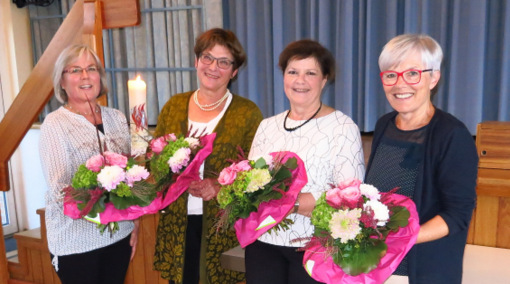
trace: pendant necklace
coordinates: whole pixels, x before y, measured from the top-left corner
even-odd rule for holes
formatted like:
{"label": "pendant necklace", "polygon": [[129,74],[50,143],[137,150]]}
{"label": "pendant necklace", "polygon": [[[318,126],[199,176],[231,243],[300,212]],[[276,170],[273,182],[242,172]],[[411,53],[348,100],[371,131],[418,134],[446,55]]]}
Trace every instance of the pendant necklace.
{"label": "pendant necklace", "polygon": [[194,94],[193,98],[196,105],[203,111],[212,111],[219,107],[222,103],[224,101],[228,98],[229,92],[227,91],[224,96],[217,101],[211,104],[207,104],[201,105],[198,101],[198,91]]}
{"label": "pendant necklace", "polygon": [[301,124],[295,127],[291,127],[291,128],[286,127],[286,122],[289,115],[291,111],[292,110],[289,110],[285,117],[284,121],[283,126],[285,130],[290,132],[294,131],[298,129],[306,124],[314,118],[315,118],[321,109],[322,105],[322,102],[320,102],[320,105],[316,112],[307,120]]}

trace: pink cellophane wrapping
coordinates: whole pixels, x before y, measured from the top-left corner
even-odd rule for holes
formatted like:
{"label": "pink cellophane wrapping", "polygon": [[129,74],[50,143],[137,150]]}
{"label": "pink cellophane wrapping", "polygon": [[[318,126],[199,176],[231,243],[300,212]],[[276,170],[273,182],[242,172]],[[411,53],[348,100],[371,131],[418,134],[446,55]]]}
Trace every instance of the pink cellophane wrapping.
{"label": "pink cellophane wrapping", "polygon": [[[181,174],[177,178],[175,182],[169,188],[164,197],[162,193],[158,192],[157,196],[148,206],[142,207],[135,205],[121,210],[117,209],[110,203],[105,204],[105,211],[99,214],[101,223],[106,224],[113,222],[127,220],[133,220],[147,214],[154,214],[166,207],[173,202],[185,191],[186,191],[192,181],[200,179],[199,172],[201,165],[210,154],[213,148],[213,143],[217,133],[213,133],[200,138],[203,148],[199,150],[191,162]],[[81,218],[80,211],[77,207],[76,201],[64,202],[64,214],[74,219]]]}
{"label": "pink cellophane wrapping", "polygon": [[[312,239],[313,245],[306,250],[303,259],[303,264],[312,278],[320,282],[335,284],[362,283],[367,284],[375,284],[384,283],[396,269],[404,257],[416,242],[420,226],[418,214],[414,202],[407,197],[397,194],[392,194],[390,198],[398,204],[407,208],[410,213],[409,224],[405,227],[400,229],[395,233],[389,233],[385,242],[388,247],[387,253],[381,259],[377,267],[368,273],[363,273],[357,276],[352,276],[347,274],[334,262],[332,257],[326,254],[326,250],[319,242]],[[313,268],[309,267],[311,263],[306,263],[310,261],[314,261]]]}
{"label": "pink cellophane wrapping", "polygon": [[[258,211],[252,213],[246,218],[242,218],[236,221],[234,225],[237,237],[241,246],[243,248],[252,243],[256,240],[263,234],[283,220],[294,206],[298,195],[303,187],[308,181],[305,167],[303,162],[294,152],[283,151],[285,152],[274,152],[269,154],[277,161],[281,160],[282,164],[290,158],[295,157],[297,160],[297,168],[291,171],[292,175],[292,183],[281,199],[261,203],[258,208]],[[257,229],[263,220],[270,216],[275,219],[276,223],[269,225],[258,230]]]}

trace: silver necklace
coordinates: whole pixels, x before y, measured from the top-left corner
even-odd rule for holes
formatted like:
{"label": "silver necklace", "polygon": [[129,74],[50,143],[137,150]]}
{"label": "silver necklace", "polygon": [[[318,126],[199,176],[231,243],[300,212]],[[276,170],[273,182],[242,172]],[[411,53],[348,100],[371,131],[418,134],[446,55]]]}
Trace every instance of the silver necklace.
{"label": "silver necklace", "polygon": [[[65,104],[64,107],[69,109],[70,111],[80,115],[86,116],[84,115],[90,115],[93,113],[91,112],[81,112],[75,109],[70,105],[69,104]],[[99,113],[100,112],[100,108],[97,104],[94,111],[95,113]]]}
{"label": "silver necklace", "polygon": [[196,105],[203,111],[212,111],[219,107],[222,103],[224,101],[228,98],[229,92],[226,92],[224,96],[217,101],[211,104],[207,104],[201,105],[198,101],[198,92],[199,91],[195,92],[193,98]]}

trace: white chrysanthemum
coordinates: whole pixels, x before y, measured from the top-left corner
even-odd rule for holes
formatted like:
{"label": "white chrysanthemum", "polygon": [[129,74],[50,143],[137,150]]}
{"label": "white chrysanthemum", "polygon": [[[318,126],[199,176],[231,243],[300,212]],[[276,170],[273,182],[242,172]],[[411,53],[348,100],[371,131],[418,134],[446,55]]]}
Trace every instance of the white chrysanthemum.
{"label": "white chrysanthemum", "polygon": [[137,165],[133,165],[126,173],[126,180],[128,185],[131,186],[137,181],[140,181],[147,178],[149,176],[149,172],[145,169],[145,167]]}
{"label": "white chrysanthemum", "polygon": [[179,172],[183,167],[187,166],[190,160],[190,156],[191,150],[188,148],[179,148],[174,154],[167,162],[173,173],[179,173]]}
{"label": "white chrysanthemum", "polygon": [[194,149],[200,145],[200,140],[196,138],[192,137],[186,137],[184,140],[188,143],[191,149]]}
{"label": "white chrysanthemum", "polygon": [[340,239],[340,243],[346,243],[350,240],[355,239],[357,235],[361,232],[361,228],[359,223],[359,219],[361,216],[361,208],[357,208],[352,210],[340,210],[336,212],[331,215],[331,219],[329,223],[329,227],[331,232],[331,236],[336,239]]}
{"label": "white chrysanthemum", "polygon": [[364,205],[364,209],[366,210],[368,206],[369,207],[374,211],[374,219],[378,221],[377,226],[384,226],[387,222],[389,219],[389,210],[387,206],[379,201],[375,200],[368,200]]}
{"label": "white chrysanthemum", "polygon": [[372,185],[368,184],[361,184],[360,186],[360,190],[361,194],[365,196],[371,200],[379,200],[380,198],[380,194],[377,188]]}
{"label": "white chrysanthemum", "polygon": [[119,183],[125,180],[125,174],[124,169],[119,166],[115,165],[113,166],[108,166],[104,167],[98,175],[97,178],[98,182],[107,190],[110,191],[116,188]]}

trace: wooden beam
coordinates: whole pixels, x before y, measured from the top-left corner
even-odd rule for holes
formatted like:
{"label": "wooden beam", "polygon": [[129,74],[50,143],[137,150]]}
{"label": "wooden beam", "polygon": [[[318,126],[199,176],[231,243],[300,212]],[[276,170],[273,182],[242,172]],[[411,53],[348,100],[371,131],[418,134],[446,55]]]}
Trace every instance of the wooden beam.
{"label": "wooden beam", "polygon": [[2,137],[2,146],[0,150],[0,169],[4,169],[0,174],[1,186],[0,190],[5,191],[9,189],[7,166],[8,161],[31,126],[44,106],[52,96],[53,85],[51,76],[54,64],[61,51],[69,45],[79,43],[82,39],[84,15],[83,6],[83,0],[77,0],[59,29],[40,58],[20,92],[15,99],[0,123],[0,137]]}
{"label": "wooden beam", "polygon": [[102,23],[102,28],[105,29],[133,26],[139,25],[141,21],[141,17],[139,4],[139,0],[101,0],[102,4],[102,16],[103,14]]}

